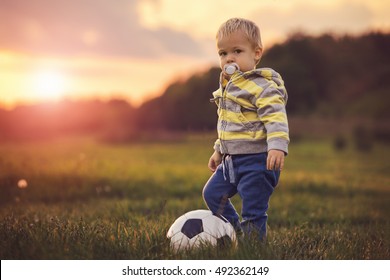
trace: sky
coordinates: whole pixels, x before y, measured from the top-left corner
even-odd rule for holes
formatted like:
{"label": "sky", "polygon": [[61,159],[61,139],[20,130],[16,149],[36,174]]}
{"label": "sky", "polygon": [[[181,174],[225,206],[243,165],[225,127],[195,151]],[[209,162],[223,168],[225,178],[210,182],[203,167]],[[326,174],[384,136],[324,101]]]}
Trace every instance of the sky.
{"label": "sky", "polygon": [[293,0],[247,0],[243,1],[219,0],[199,0],[195,1],[177,0],[79,0],[75,1],[57,0],[0,0],[0,107],[9,108],[22,104],[61,100],[65,98],[72,99],[85,99],[98,98],[104,100],[115,98],[125,99],[137,106],[143,102],[160,94],[172,82],[206,70],[210,67],[219,65],[215,45],[215,33],[221,23],[232,17],[245,17],[259,24],[265,51],[275,43],[281,43],[290,35],[298,31],[313,35],[327,33],[355,35],[371,31],[390,32],[390,1],[380,0],[317,0],[313,1]]}

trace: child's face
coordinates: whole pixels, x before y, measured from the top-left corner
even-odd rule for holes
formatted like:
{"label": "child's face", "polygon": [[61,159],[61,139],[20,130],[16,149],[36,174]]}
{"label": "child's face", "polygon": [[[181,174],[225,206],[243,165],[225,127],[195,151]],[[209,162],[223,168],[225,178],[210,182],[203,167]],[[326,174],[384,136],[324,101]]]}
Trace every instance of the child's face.
{"label": "child's face", "polygon": [[[230,35],[223,38],[217,42],[217,48],[220,59],[220,65],[221,69],[224,69],[224,65],[230,63],[237,63],[239,66],[241,71],[244,72],[249,71],[255,69],[257,63],[260,59],[262,54],[262,50],[258,47],[254,47],[252,43],[247,39],[246,35],[242,31],[238,30]],[[225,73],[226,77],[228,75]]]}

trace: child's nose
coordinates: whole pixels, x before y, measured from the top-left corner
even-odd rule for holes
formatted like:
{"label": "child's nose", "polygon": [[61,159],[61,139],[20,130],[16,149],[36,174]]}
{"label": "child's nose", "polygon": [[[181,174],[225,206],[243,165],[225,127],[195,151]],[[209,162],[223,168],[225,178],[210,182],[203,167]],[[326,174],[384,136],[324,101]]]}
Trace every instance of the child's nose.
{"label": "child's nose", "polygon": [[230,63],[235,62],[234,57],[234,55],[230,54],[228,54],[227,59],[227,63]]}

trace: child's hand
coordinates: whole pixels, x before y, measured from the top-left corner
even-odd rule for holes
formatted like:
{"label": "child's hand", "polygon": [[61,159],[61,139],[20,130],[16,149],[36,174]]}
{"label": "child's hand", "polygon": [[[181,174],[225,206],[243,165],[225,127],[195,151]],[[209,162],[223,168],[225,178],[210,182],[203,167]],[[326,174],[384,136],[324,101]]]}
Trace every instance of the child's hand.
{"label": "child's hand", "polygon": [[215,151],[214,151],[213,155],[210,158],[208,164],[209,169],[214,173],[217,167],[222,161],[222,156],[219,152]]}
{"label": "child's hand", "polygon": [[279,150],[270,150],[268,151],[267,164],[267,170],[282,170],[284,165],[284,159],[285,155],[283,151]]}

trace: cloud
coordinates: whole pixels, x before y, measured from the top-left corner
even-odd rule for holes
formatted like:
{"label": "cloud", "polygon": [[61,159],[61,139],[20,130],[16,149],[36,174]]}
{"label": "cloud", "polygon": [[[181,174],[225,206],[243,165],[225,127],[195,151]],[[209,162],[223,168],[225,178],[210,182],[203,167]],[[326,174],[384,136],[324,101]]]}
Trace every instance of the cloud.
{"label": "cloud", "polygon": [[2,0],[0,15],[2,22],[0,26],[0,49],[5,49],[36,54],[69,55],[96,55],[155,58],[170,55],[198,56],[202,54],[202,47],[187,34],[166,28],[151,29],[141,26],[137,12],[138,0],[117,0],[113,1],[99,0],[82,0],[74,1],[52,0]]}
{"label": "cloud", "polygon": [[260,23],[260,27],[264,30],[271,32],[282,34],[287,34],[293,31],[302,30],[306,32],[315,33],[331,32],[334,33],[351,33],[366,31],[371,27],[374,19],[374,15],[368,6],[362,3],[355,3],[351,1],[341,1],[332,5],[325,6],[317,5],[311,2],[303,3],[298,3],[289,9],[278,9],[274,6],[256,10],[252,15],[253,19]]}

